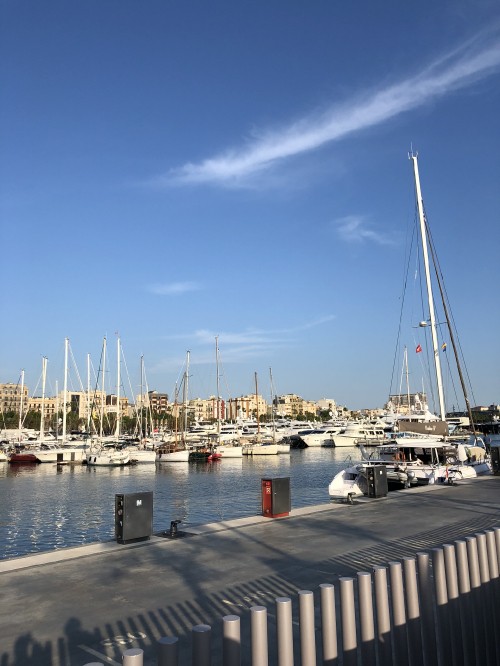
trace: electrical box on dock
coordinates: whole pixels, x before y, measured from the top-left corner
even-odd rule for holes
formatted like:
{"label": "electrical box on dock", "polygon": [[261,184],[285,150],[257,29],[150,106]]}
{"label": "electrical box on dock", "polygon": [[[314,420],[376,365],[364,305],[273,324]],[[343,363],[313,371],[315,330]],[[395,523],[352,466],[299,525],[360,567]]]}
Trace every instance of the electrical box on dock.
{"label": "electrical box on dock", "polygon": [[500,446],[491,446],[490,453],[491,461],[491,465],[493,474],[498,475],[500,474]]}
{"label": "electrical box on dock", "polygon": [[290,477],[279,477],[281,478],[262,479],[262,516],[275,518],[289,515],[291,508],[290,485]]}
{"label": "electrical box on dock", "polygon": [[143,492],[115,495],[115,535],[117,542],[123,544],[136,541],[150,539],[153,529],[153,492],[149,491]]}
{"label": "electrical box on dock", "polygon": [[368,497],[377,498],[387,496],[388,490],[387,469],[385,465],[366,465],[366,474],[368,489]]}

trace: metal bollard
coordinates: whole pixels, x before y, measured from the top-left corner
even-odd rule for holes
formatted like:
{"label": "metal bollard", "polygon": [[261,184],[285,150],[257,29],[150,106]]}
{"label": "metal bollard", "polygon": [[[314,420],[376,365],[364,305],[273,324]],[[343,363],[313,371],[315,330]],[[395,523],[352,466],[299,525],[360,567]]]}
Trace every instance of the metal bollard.
{"label": "metal bollard", "polygon": [[[495,538],[495,534],[493,530],[487,530],[485,534],[491,585],[491,593],[493,609],[493,626],[498,627],[500,620],[500,575],[497,556]],[[500,636],[498,631],[494,631],[497,659],[497,664],[500,660]]]}
{"label": "metal bollard", "polygon": [[268,642],[267,619],[267,609],[262,606],[254,606],[250,608],[251,618],[251,662],[252,666],[268,666]]}
{"label": "metal bollard", "polygon": [[240,621],[240,617],[236,615],[228,615],[223,617],[223,666],[240,666],[241,662],[241,642]]}
{"label": "metal bollard", "polygon": [[339,579],[340,585],[340,600],[341,610],[343,666],[356,666],[357,662],[357,646],[356,623],[355,612],[354,589],[354,578],[343,577]]}
{"label": "metal bollard", "polygon": [[360,627],[361,650],[363,666],[375,666],[376,662],[375,641],[375,631],[373,607],[372,582],[371,574],[368,572],[357,572],[358,586],[358,599],[359,605]]}
{"label": "metal bollard", "polygon": [[301,666],[316,666],[316,653],[315,630],[314,605],[314,595],[312,591],[302,590],[298,591],[299,601],[299,614],[300,636],[301,662]]}
{"label": "metal bollard", "polygon": [[204,624],[193,626],[192,631],[192,666],[211,666],[211,626]]}
{"label": "metal bollard", "polygon": [[132,648],[125,650],[122,655],[122,662],[123,666],[143,666],[143,650],[138,648]]}
{"label": "metal bollard", "polygon": [[486,645],[485,647],[486,635],[484,629],[485,618],[483,612],[483,607],[481,601],[481,583],[477,545],[477,541],[475,537],[466,537],[466,542],[469,567],[469,574],[471,589],[471,597],[473,624],[473,632],[475,644],[476,660],[476,664],[486,664]]}
{"label": "metal bollard", "polygon": [[418,552],[417,557],[418,585],[420,597],[422,624],[422,635],[424,662],[426,666],[437,666],[438,662],[437,657],[437,647],[434,620],[433,622],[434,612],[433,597],[430,573],[430,558],[428,552]]}
{"label": "metal bollard", "polygon": [[400,562],[389,562],[389,569],[392,605],[393,613],[393,621],[394,625],[393,629],[395,662],[400,666],[408,665],[408,645],[406,627],[406,617],[402,570],[402,566]]}
{"label": "metal bollard", "polygon": [[290,598],[286,597],[280,597],[275,600],[276,604],[277,630],[278,666],[293,666],[294,662],[293,649],[292,616],[292,603]]}
{"label": "metal bollard", "polygon": [[486,534],[480,533],[475,535],[477,542],[479,566],[481,585],[481,600],[485,617],[486,650],[488,663],[492,666],[497,664],[496,655],[495,638],[496,628],[493,621],[494,617],[494,610],[488,559]]}
{"label": "metal bollard", "polygon": [[420,608],[418,592],[416,566],[416,558],[406,557],[403,560],[404,584],[407,609],[407,630],[408,636],[409,658],[411,666],[423,666],[423,658],[421,632],[421,625]]}
{"label": "metal bollard", "polygon": [[178,666],[178,647],[179,641],[178,637],[161,637],[157,644],[158,666]]}
{"label": "metal bollard", "polygon": [[435,548],[431,550],[436,604],[436,613],[438,641],[439,661],[442,665],[451,662],[449,619],[448,596],[447,592],[443,550],[440,548]]}
{"label": "metal bollard", "polygon": [[461,628],[464,650],[464,662],[465,666],[474,666],[476,662],[474,647],[474,638],[473,633],[469,628],[473,626],[472,620],[471,591],[466,544],[465,541],[459,540],[455,542],[459,596]]}
{"label": "metal bollard", "polygon": [[497,554],[498,564],[500,570],[500,528],[497,527],[493,529],[495,535],[495,539]]}
{"label": "metal bollard", "polygon": [[331,584],[320,584],[320,599],[322,631],[323,666],[337,666],[338,660],[337,627],[336,620],[335,597],[335,587]]}
{"label": "metal bollard", "polygon": [[380,663],[386,666],[391,666],[393,662],[392,651],[392,636],[389,605],[388,587],[387,578],[387,569],[381,565],[374,567],[374,578],[375,600],[377,623],[377,640],[379,659]]}
{"label": "metal bollard", "polygon": [[443,551],[447,591],[449,611],[448,612],[449,621],[451,657],[453,664],[457,666],[464,663],[464,658],[465,645],[463,632],[461,632],[461,638],[462,644],[458,641],[454,640],[453,633],[453,628],[461,627],[459,600],[459,595],[457,565],[455,550],[454,544],[444,544]]}

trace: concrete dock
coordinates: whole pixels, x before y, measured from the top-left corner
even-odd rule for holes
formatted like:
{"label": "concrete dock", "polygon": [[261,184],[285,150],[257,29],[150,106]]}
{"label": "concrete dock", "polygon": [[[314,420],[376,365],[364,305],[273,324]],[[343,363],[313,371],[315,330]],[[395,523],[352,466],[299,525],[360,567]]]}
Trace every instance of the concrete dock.
{"label": "concrete dock", "polygon": [[[123,545],[111,542],[0,561],[1,602],[0,606],[1,632],[0,666],[80,666],[92,662],[121,665],[123,651],[136,646],[144,650],[144,664],[156,664],[156,641],[163,636],[179,636],[181,663],[190,664],[191,627],[201,623],[212,625],[215,663],[220,663],[220,643],[221,617],[230,614],[240,615],[243,642],[249,639],[249,607],[260,605],[268,607],[269,637],[273,637],[274,598],[288,596],[295,602],[298,589],[317,591],[320,583],[335,583],[338,577],[369,570],[376,564],[385,564],[500,525],[500,476],[489,476],[453,484],[391,492],[385,499],[361,499],[353,505],[333,503],[295,510],[286,518],[270,519],[259,516],[208,525],[189,530],[187,537],[174,540],[156,536],[145,542]],[[243,651],[243,664],[249,663],[247,651]]]}

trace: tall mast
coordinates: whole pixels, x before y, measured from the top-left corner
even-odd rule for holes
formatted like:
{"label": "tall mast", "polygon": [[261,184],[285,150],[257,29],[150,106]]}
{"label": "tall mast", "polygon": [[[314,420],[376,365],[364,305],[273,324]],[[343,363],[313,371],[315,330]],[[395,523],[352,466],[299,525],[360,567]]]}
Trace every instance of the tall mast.
{"label": "tall mast", "polygon": [[430,322],[432,342],[438,394],[440,413],[441,418],[444,422],[446,418],[442,380],[441,366],[440,362],[436,326],[433,295],[429,266],[427,239],[427,234],[420,183],[418,167],[417,155],[410,154],[410,158],[413,163],[415,182],[416,194],[419,217],[423,256],[427,290]]}
{"label": "tall mast", "polygon": [[18,441],[21,442],[21,435],[23,419],[23,411],[24,389],[24,384],[25,372],[22,368],[21,375],[21,388],[20,403],[19,418],[18,437]]}
{"label": "tall mast", "polygon": [[64,373],[63,396],[63,411],[62,434],[62,439],[63,445],[66,441],[67,421],[67,386],[68,364],[68,350],[69,340],[66,336],[65,341],[64,366]]}
{"label": "tall mast", "polygon": [[40,428],[40,432],[39,441],[42,442],[44,441],[44,431],[45,409],[45,395],[46,379],[47,357],[42,357],[42,396],[41,411]]}
{"label": "tall mast", "polygon": [[103,434],[103,423],[104,419],[105,399],[105,375],[106,353],[106,337],[104,337],[103,342],[102,362],[101,373],[101,401],[100,424],[100,437],[102,440]]}
{"label": "tall mast", "polygon": [[408,356],[407,349],[406,346],[404,350],[405,362],[406,381],[407,391],[407,401],[408,415],[410,415],[410,394],[409,381],[408,360]]}
{"label": "tall mast", "polygon": [[457,366],[457,369],[461,385],[472,431],[474,436],[477,436],[476,428],[465,382],[462,371],[457,347],[449,315],[442,283],[438,271],[436,258],[431,244],[431,252],[436,274],[436,278],[442,301],[449,334]]}
{"label": "tall mast", "polygon": [[91,425],[90,427],[91,419],[91,403],[90,394],[91,396],[90,389],[90,355],[88,352],[87,357],[87,434],[90,435]]}
{"label": "tall mast", "polygon": [[140,413],[140,433],[141,441],[145,436],[145,431],[143,423],[144,409],[144,382],[143,384],[144,376],[144,358],[141,354],[140,374],[141,386],[141,393],[140,402],[141,406]]}
{"label": "tall mast", "polygon": [[271,401],[271,412],[272,426],[273,438],[275,441],[276,435],[275,421],[274,406],[274,394],[273,381],[272,370],[273,369],[269,368],[270,378]]}
{"label": "tall mast", "polygon": [[117,404],[116,419],[116,426],[115,435],[118,440],[120,436],[120,384],[121,380],[120,373],[121,349],[120,344],[120,338],[121,337],[117,336],[117,383],[116,400]]}
{"label": "tall mast", "polygon": [[56,442],[58,442],[59,436],[58,437],[59,425],[59,387],[58,380],[56,380],[55,383],[55,436]]}
{"label": "tall mast", "polygon": [[221,425],[221,420],[220,397],[220,388],[219,365],[219,355],[218,340],[218,336],[215,337],[216,355],[216,375],[217,397],[217,432],[220,437]]}
{"label": "tall mast", "polygon": [[184,438],[187,431],[188,419],[188,395],[189,373],[190,352],[188,349],[186,356],[186,367],[184,379],[183,392],[183,401],[184,415],[183,413],[184,421]]}
{"label": "tall mast", "polygon": [[255,389],[256,407],[257,429],[257,434],[260,435],[260,423],[259,410],[258,391],[257,372],[254,373],[255,379]]}

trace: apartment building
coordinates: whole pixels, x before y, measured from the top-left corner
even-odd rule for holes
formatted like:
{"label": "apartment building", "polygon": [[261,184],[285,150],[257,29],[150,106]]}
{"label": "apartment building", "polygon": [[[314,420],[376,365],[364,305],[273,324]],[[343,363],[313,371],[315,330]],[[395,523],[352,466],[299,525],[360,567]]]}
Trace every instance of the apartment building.
{"label": "apartment building", "polygon": [[0,405],[3,412],[14,412],[19,413],[21,408],[21,401],[23,404],[23,412],[27,410],[28,396],[28,388],[24,385],[21,391],[21,384],[5,383],[0,385]]}

